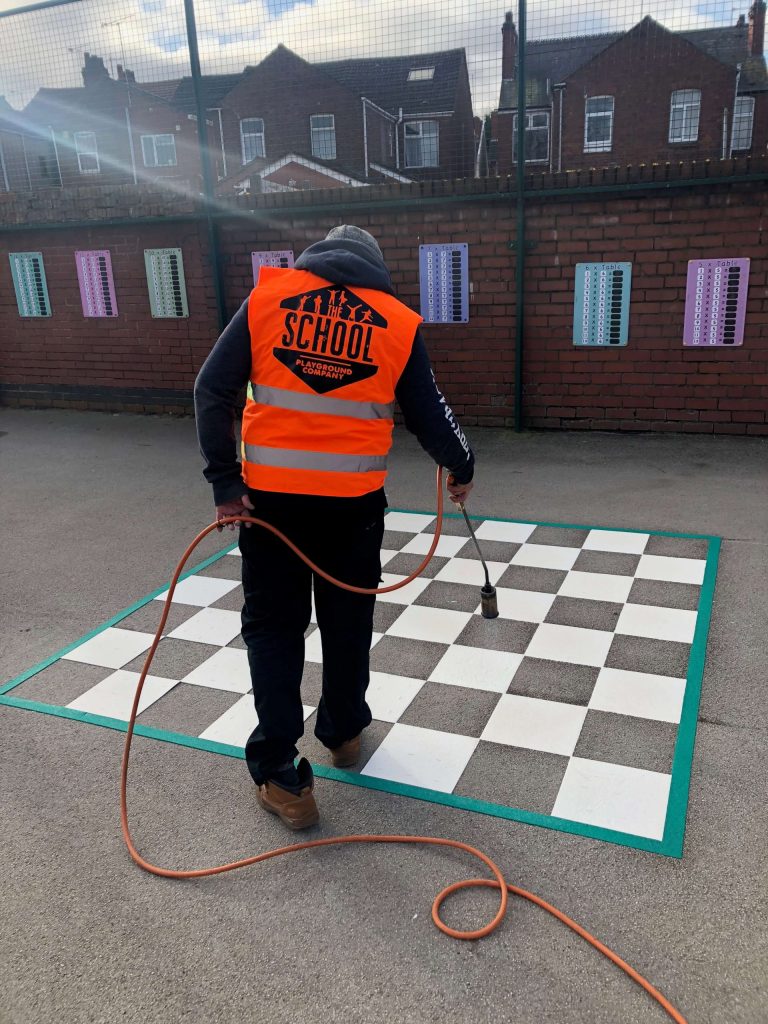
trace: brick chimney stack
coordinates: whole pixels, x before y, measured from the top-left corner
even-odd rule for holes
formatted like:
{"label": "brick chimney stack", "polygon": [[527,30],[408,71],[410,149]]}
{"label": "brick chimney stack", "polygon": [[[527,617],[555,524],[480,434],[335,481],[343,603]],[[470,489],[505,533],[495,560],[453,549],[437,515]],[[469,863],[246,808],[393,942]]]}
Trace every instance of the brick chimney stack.
{"label": "brick chimney stack", "polygon": [[97,85],[105,81],[111,79],[107,70],[101,57],[86,52],[84,55],[84,64],[81,70],[84,84],[87,87]]}
{"label": "brick chimney stack", "polygon": [[512,12],[508,11],[505,16],[505,20],[502,29],[502,79],[513,79],[516,75],[518,43],[518,36],[513,19]]}
{"label": "brick chimney stack", "polygon": [[749,12],[748,45],[750,56],[762,56],[764,51],[765,22],[766,18],[766,4],[765,0],[755,0]]}

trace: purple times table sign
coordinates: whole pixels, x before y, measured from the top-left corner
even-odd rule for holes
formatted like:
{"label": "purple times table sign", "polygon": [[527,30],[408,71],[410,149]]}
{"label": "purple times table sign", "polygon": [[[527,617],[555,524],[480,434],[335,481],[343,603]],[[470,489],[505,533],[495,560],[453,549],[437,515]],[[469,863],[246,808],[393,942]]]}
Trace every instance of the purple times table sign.
{"label": "purple times table sign", "polygon": [[110,254],[109,250],[92,250],[90,251],[76,251],[75,256],[83,313],[84,317],[114,317],[118,316]]}
{"label": "purple times table sign", "polygon": [[293,250],[267,250],[252,252],[252,266],[254,283],[258,281],[259,270],[261,266],[267,266],[285,268],[292,268],[294,265],[294,255]]}
{"label": "purple times table sign", "polygon": [[426,323],[468,323],[469,314],[468,244],[464,243],[419,245],[420,299],[421,315]]}
{"label": "purple times table sign", "polygon": [[691,260],[688,266],[683,345],[700,347],[741,345],[743,341],[750,262],[749,258],[727,259]]}

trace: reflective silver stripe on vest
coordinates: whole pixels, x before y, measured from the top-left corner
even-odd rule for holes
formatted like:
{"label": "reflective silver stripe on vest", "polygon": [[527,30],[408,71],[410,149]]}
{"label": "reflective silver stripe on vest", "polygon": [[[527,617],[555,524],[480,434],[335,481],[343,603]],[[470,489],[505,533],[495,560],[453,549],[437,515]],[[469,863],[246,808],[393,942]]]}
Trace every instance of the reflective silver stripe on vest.
{"label": "reflective silver stripe on vest", "polygon": [[364,420],[393,419],[394,413],[394,404],[355,401],[302,393],[286,389],[251,383],[248,395],[257,403],[289,410],[339,416]]}
{"label": "reflective silver stripe on vest", "polygon": [[386,470],[387,458],[383,455],[360,455],[339,453],[319,452],[244,444],[245,461],[253,464],[278,468],[308,470],[316,470],[330,472],[361,473]]}

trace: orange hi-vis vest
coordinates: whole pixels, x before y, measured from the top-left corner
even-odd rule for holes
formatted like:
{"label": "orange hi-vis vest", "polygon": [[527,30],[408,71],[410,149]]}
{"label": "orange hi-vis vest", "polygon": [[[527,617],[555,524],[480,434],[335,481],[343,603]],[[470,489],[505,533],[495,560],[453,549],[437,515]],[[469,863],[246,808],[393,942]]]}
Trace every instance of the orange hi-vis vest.
{"label": "orange hi-vis vest", "polygon": [[388,294],[372,289],[335,285],[305,270],[262,267],[248,307],[252,368],[242,426],[242,471],[245,484],[252,489],[325,496],[358,497],[382,487],[386,476],[386,463],[392,437],[395,388],[410,355],[420,316]]}

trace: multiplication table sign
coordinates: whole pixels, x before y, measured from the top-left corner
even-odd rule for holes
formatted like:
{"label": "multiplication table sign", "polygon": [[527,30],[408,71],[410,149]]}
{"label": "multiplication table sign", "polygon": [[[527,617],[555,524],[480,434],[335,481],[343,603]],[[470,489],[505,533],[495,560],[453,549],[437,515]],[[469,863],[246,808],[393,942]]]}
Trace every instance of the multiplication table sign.
{"label": "multiplication table sign", "polygon": [[181,248],[168,248],[166,249],[145,249],[145,264],[152,316],[156,318],[179,318],[188,316],[188,309]]}
{"label": "multiplication table sign", "polygon": [[426,323],[468,323],[469,293],[468,264],[468,245],[464,243],[450,244],[420,245],[419,250],[420,290],[421,315]]}
{"label": "multiplication table sign", "polygon": [[577,346],[626,346],[628,339],[629,315],[629,304],[631,285],[631,263],[581,263],[576,265],[576,275],[574,305],[573,344]]}
{"label": "multiplication table sign", "polygon": [[118,313],[114,285],[110,252],[106,250],[93,250],[91,251],[75,251],[75,258],[83,312],[83,316],[96,318],[117,317]]}
{"label": "multiplication table sign", "polygon": [[294,255],[293,250],[265,250],[251,252],[254,284],[258,281],[259,270],[261,266],[266,266],[284,268],[292,268],[294,265]]}
{"label": "multiplication table sign", "polygon": [[734,259],[689,260],[688,267],[683,345],[697,347],[724,346],[737,346],[743,343],[750,262],[749,258]]}
{"label": "multiplication table sign", "polygon": [[24,318],[43,317],[51,316],[51,311],[43,262],[42,252],[19,252],[9,254],[11,270],[19,315]]}

